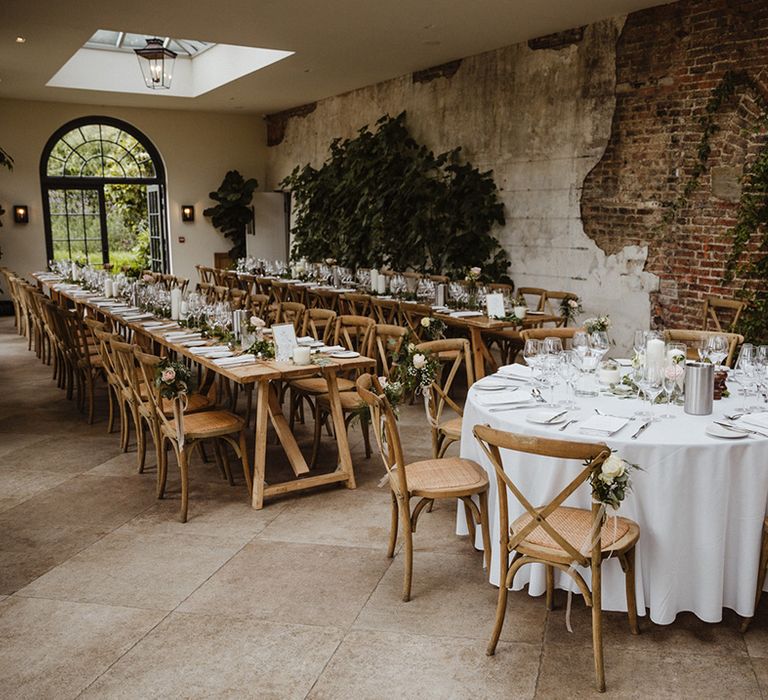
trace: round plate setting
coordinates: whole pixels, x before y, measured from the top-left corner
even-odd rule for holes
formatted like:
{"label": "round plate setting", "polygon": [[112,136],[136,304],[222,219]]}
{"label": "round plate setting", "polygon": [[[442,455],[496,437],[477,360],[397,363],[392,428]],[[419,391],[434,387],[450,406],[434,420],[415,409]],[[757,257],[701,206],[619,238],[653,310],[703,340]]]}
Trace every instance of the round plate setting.
{"label": "round plate setting", "polygon": [[735,430],[730,430],[724,427],[714,424],[709,424],[705,430],[706,434],[715,437],[730,439],[739,439],[748,437],[748,433],[742,433]]}
{"label": "round plate setting", "polygon": [[337,352],[330,353],[330,357],[338,359],[350,359],[355,358],[360,356],[360,353],[353,351],[335,351]]}
{"label": "round plate setting", "polygon": [[551,410],[538,410],[530,413],[526,415],[526,420],[532,423],[544,425],[556,425],[564,422],[567,418],[567,412],[566,412],[555,420],[549,420],[558,412]]}

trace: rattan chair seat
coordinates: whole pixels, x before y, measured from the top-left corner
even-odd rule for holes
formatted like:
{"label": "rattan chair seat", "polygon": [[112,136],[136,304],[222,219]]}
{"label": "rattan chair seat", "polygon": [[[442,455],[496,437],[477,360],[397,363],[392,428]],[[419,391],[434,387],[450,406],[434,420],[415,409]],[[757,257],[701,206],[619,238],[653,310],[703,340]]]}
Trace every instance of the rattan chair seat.
{"label": "rattan chair seat", "polygon": [[[244,420],[240,417],[228,412],[227,411],[206,411],[184,415],[184,433],[186,438],[195,439],[201,439],[240,432],[244,425]],[[177,430],[175,418],[172,422],[173,428]]]}
{"label": "rattan chair seat", "polygon": [[[593,515],[590,510],[562,506],[557,508],[546,518],[546,522],[554,528],[566,541],[576,544],[581,543],[583,548],[591,548],[590,533]],[[635,544],[639,535],[639,527],[632,521],[622,517],[609,516],[601,529],[601,551],[623,551]],[[551,556],[554,552],[564,556],[568,556],[565,551],[543,528],[538,526],[515,548],[520,552],[533,555],[544,552]],[[513,535],[523,529],[532,519],[530,513],[525,513],[512,522],[510,530]]]}
{"label": "rattan chair seat", "polygon": [[439,429],[448,436],[452,438],[460,439],[462,430],[462,417],[459,416],[440,424]]}
{"label": "rattan chair seat", "polygon": [[[185,415],[203,410],[213,406],[213,402],[205,395],[198,393],[187,394],[187,402],[185,411]],[[168,417],[173,416],[173,400],[162,399],[162,407],[163,413]],[[144,384],[141,388],[144,389]]]}
{"label": "rattan chair seat", "polygon": [[406,465],[405,470],[408,489],[412,496],[428,498],[435,498],[451,496],[472,495],[487,489],[489,484],[487,472],[475,461],[459,458],[444,458],[419,461]]}
{"label": "rattan chair seat", "polygon": [[[321,377],[314,378],[306,378],[293,380],[289,382],[289,386],[295,390],[307,394],[323,394],[328,392],[328,384],[325,378]],[[355,386],[354,381],[340,377],[337,380],[338,389],[342,392],[355,391]]]}
{"label": "rattan chair seat", "polygon": [[[365,404],[356,391],[352,392],[340,392],[339,396],[342,409],[346,411],[352,411],[359,408],[365,408]],[[330,409],[330,401],[329,394],[325,393],[316,396],[317,402],[325,408]]]}

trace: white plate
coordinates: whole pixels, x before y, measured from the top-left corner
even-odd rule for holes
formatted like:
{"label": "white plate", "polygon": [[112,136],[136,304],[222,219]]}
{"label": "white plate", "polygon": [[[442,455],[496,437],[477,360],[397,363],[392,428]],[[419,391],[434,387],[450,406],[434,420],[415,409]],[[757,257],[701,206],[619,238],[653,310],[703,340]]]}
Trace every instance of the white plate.
{"label": "white plate", "polygon": [[209,344],[209,341],[200,339],[201,340],[190,340],[182,342],[183,346],[188,348],[201,347]]}
{"label": "white plate", "polygon": [[730,430],[721,426],[714,424],[709,424],[704,431],[710,436],[728,439],[739,439],[748,437],[748,434]]}
{"label": "white plate", "polygon": [[338,351],[330,353],[330,357],[338,359],[350,359],[355,358],[360,356],[360,353],[353,351]]}
{"label": "white plate", "polygon": [[498,391],[507,389],[512,388],[507,384],[494,384],[480,383],[476,383],[474,386],[475,389],[479,391]]}
{"label": "white plate", "polygon": [[201,357],[204,357],[208,359],[218,359],[230,357],[234,357],[234,352],[224,350],[226,351],[221,351],[202,354]]}
{"label": "white plate", "polygon": [[563,422],[567,419],[567,413],[562,413],[564,414],[554,420],[549,420],[559,411],[553,410],[542,410],[538,411],[535,411],[526,415],[526,420],[531,423],[551,425],[556,425]]}

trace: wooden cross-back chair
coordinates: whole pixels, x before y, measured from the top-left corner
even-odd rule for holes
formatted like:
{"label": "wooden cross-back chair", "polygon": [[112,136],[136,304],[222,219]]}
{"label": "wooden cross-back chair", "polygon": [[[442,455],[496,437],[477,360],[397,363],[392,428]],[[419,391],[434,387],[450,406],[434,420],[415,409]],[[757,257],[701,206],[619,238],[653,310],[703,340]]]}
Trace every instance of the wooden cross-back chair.
{"label": "wooden cross-back chair", "polygon": [[121,394],[121,387],[117,377],[116,360],[113,354],[111,346],[112,341],[120,342],[121,338],[116,334],[104,330],[94,329],[94,334],[99,343],[99,351],[102,365],[107,381],[108,405],[108,419],[107,432],[111,434],[114,428],[115,406],[117,406],[121,425],[121,429],[127,419],[124,400]]}
{"label": "wooden cross-back chair", "polygon": [[270,311],[269,306],[269,296],[264,294],[256,293],[252,293],[249,297],[250,311],[251,315],[255,315],[268,323]]}
{"label": "wooden cross-back chair", "polygon": [[393,299],[383,299],[377,296],[372,296],[370,302],[371,310],[371,314],[375,319],[377,323],[392,325],[400,325],[400,305],[398,301]]}
{"label": "wooden cross-back chair", "polygon": [[101,366],[101,360],[94,342],[89,342],[91,335],[83,320],[76,311],[63,310],[62,318],[69,332],[66,337],[71,346],[70,350],[77,383],[77,400],[79,409],[84,411],[87,404],[88,420],[89,424],[93,424],[95,404],[95,387],[97,380],[104,377]]}
{"label": "wooden cross-back chair", "polygon": [[284,301],[278,303],[276,307],[276,312],[275,323],[292,323],[297,333],[301,330],[304,315],[306,308],[303,304],[295,302]]}
{"label": "wooden cross-back chair", "polygon": [[[369,409],[370,417],[377,443],[388,477],[391,499],[391,517],[387,556],[393,558],[399,530],[404,540],[404,573],[402,595],[404,601],[410,600],[412,583],[413,557],[413,537],[420,515],[438,499],[461,500],[466,512],[471,544],[475,543],[475,523],[481,527],[486,567],[490,564],[491,545],[489,531],[488,504],[488,476],[484,469],[474,461],[458,458],[429,459],[407,464],[404,457],[396,418],[377,378],[366,373],[357,380],[357,394]],[[415,506],[411,507],[411,499],[417,499]]]}
{"label": "wooden cross-back chair", "polygon": [[362,355],[366,355],[369,351],[369,345],[375,325],[375,321],[371,317],[364,316],[345,314],[337,316],[334,337],[334,343],[342,346],[347,350],[359,352]]}
{"label": "wooden cross-back chair", "polygon": [[703,338],[707,338],[717,335],[726,337],[728,344],[728,353],[726,358],[722,363],[730,367],[732,366],[736,356],[736,349],[744,342],[744,338],[741,334],[715,331],[697,331],[686,329],[668,329],[664,331],[665,340],[669,342],[680,342],[686,344],[686,357],[690,360],[699,360],[697,345]]}
{"label": "wooden cross-back chair", "polygon": [[271,292],[274,303],[279,304],[283,302],[290,302],[289,293],[289,287],[288,283],[282,280],[273,279],[271,282]]}
{"label": "wooden cross-back chair", "polygon": [[206,266],[200,265],[196,265],[195,267],[198,274],[198,282],[202,283],[213,284],[213,272],[212,268]]}
{"label": "wooden cross-back chair", "polygon": [[423,318],[428,317],[432,314],[432,309],[430,305],[417,303],[403,302],[400,307],[403,320],[404,323],[419,340],[423,339],[423,334],[424,330],[420,323]]}
{"label": "wooden cross-back chair", "polygon": [[[562,506],[567,498],[588,481],[593,469],[599,469],[612,452],[605,444],[573,442],[519,435],[494,429],[488,426],[476,425],[473,432],[481,448],[492,464],[496,475],[499,504],[499,530],[501,553],[501,567],[495,624],[487,650],[488,655],[494,655],[503,626],[509,589],[518,570],[527,564],[540,563],[546,567],[547,593],[547,609],[553,609],[554,569],[558,569],[571,577],[583,595],[587,605],[592,607],[592,629],[595,672],[597,689],[602,693],[605,689],[605,680],[602,643],[601,572],[602,561],[611,555],[617,558],[625,574],[628,615],[631,634],[639,634],[635,593],[634,558],[635,546],[640,534],[638,525],[630,520],[616,516],[616,522],[605,523],[605,512],[598,503],[593,503],[591,510]],[[511,475],[505,470],[501,455],[501,449],[525,455],[563,460],[580,460],[582,469],[554,498],[544,505],[534,505],[528,500]],[[508,492],[512,493],[525,512],[510,523]],[[575,565],[591,569],[591,590],[581,574],[575,569]],[[560,466],[553,461],[552,468]]]}
{"label": "wooden cross-back chair", "polygon": [[338,312],[339,295],[337,292],[327,289],[309,289],[307,292],[307,303],[310,308],[323,308],[333,310]]}
{"label": "wooden cross-back chair", "polygon": [[225,444],[230,445],[241,462],[249,496],[253,488],[247,454],[245,427],[245,421],[233,413],[222,410],[209,410],[191,413],[184,412],[184,398],[171,399],[171,416],[166,412],[159,388],[155,384],[155,374],[160,358],[140,351],[138,347],[133,348],[149,398],[156,437],[158,473],[157,496],[163,499],[167,477],[167,444],[170,443],[175,453],[181,476],[181,502],[179,516],[181,522],[187,522],[189,493],[189,464],[192,451],[205,441],[212,441],[217,460],[232,485],[233,482]]}
{"label": "wooden cross-back chair", "polygon": [[547,297],[547,290],[542,288],[528,287],[518,287],[517,293],[525,298],[528,305],[532,310],[540,311],[544,311],[545,309]]}
{"label": "wooden cross-back chair", "polygon": [[[450,445],[461,439],[463,409],[450,394],[463,366],[468,388],[474,383],[474,374],[470,342],[462,338],[427,341],[416,345],[416,351],[428,353],[439,358],[440,356],[453,358],[445,362],[445,368],[434,380],[429,388],[428,418],[431,426],[433,451],[433,457],[437,459],[442,458]],[[459,415],[447,420],[442,419],[447,407]]]}
{"label": "wooden cross-back chair", "polygon": [[712,297],[706,297],[703,303],[703,322],[702,329],[709,330],[731,332],[735,331],[741,315],[747,305],[746,301],[733,299]]}
{"label": "wooden cross-back chair", "polygon": [[335,328],[335,323],[337,316],[336,312],[332,310],[319,308],[309,308],[304,311],[303,323],[301,333],[302,336],[311,336],[316,340],[321,341],[327,345],[331,344]]}
{"label": "wooden cross-back chair", "polygon": [[341,295],[340,299],[341,307],[346,315],[370,316],[371,298],[369,294],[353,293],[346,293]]}
{"label": "wooden cross-back chair", "polygon": [[[133,385],[136,371],[134,352],[134,346],[116,334],[108,339],[112,361],[112,366],[114,370],[116,386],[120,404],[121,425],[120,444],[122,452],[127,452],[130,438],[130,424],[128,416],[132,419],[137,435],[137,446],[139,441],[140,416],[137,405],[139,400],[136,390]],[[139,471],[143,471],[140,463]],[[146,386],[144,390],[146,395]]]}
{"label": "wooden cross-back chair", "polygon": [[547,313],[553,316],[559,316],[562,318],[555,324],[559,327],[568,325],[568,318],[562,314],[561,304],[566,300],[578,300],[578,295],[572,292],[562,291],[555,291],[547,290],[544,309]]}
{"label": "wooden cross-back chair", "polygon": [[197,286],[198,292],[204,299],[206,303],[210,304],[214,302],[216,298],[215,286],[213,284],[206,282],[200,282]]}
{"label": "wooden cross-back chair", "polygon": [[245,309],[248,301],[248,296],[246,291],[239,288],[230,288],[227,296],[232,309],[235,310]]}
{"label": "wooden cross-back chair", "polygon": [[257,278],[252,275],[242,273],[238,275],[238,287],[246,292],[250,296],[261,293],[257,285]]}
{"label": "wooden cross-back chair", "polygon": [[214,267],[210,268],[211,272],[212,281],[214,285],[219,286],[227,286],[226,281],[226,276],[227,270],[222,269]]}
{"label": "wooden cross-back chair", "polygon": [[377,367],[376,371],[378,376],[390,377],[393,361],[393,354],[399,351],[406,337],[408,332],[406,328],[399,326],[388,324],[377,323],[374,330],[371,346],[371,354],[377,363]]}

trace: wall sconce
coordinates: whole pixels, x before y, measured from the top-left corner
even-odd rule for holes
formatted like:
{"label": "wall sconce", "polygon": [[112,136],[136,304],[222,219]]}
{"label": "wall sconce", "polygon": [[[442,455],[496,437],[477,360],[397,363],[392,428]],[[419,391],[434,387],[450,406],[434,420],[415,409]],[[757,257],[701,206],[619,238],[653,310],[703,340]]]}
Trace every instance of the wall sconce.
{"label": "wall sconce", "polygon": [[29,210],[27,205],[13,205],[13,210],[14,222],[18,224],[25,224],[29,223]]}
{"label": "wall sconce", "polygon": [[183,222],[193,222],[195,217],[194,205],[182,205],[181,210],[181,218]]}

